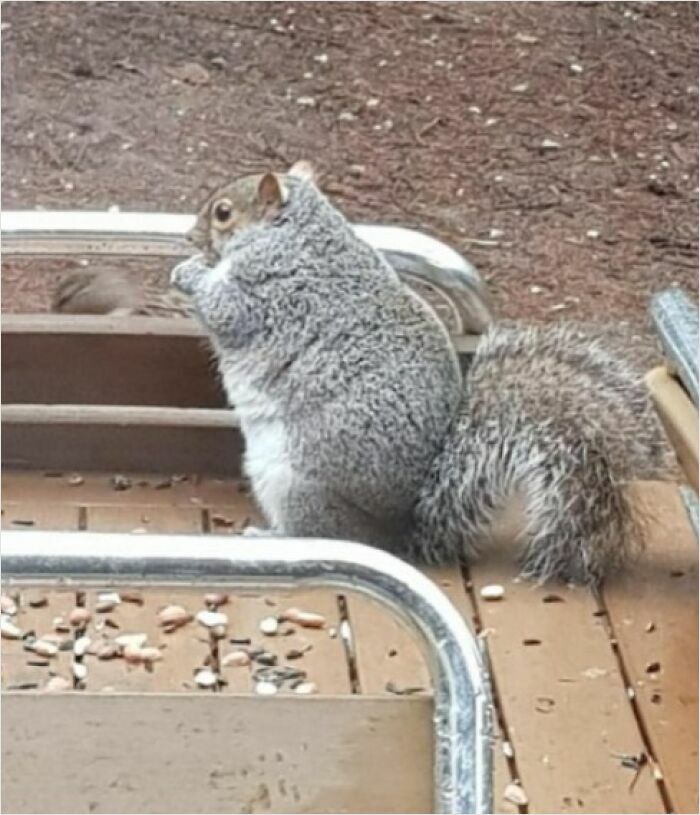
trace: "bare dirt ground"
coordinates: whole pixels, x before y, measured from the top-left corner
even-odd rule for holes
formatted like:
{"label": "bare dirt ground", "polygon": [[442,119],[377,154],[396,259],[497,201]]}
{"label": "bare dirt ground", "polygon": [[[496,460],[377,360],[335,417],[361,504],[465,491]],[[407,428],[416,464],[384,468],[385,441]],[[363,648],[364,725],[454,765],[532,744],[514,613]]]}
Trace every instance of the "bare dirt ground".
{"label": "bare dirt ground", "polygon": [[[300,156],[312,158],[322,172],[325,189],[352,219],[410,225],[439,236],[471,259],[487,280],[500,315],[546,319],[564,316],[640,322],[651,293],[674,283],[697,295],[698,207],[698,99],[697,4],[668,2],[490,3],[134,2],[60,3],[5,2],[2,7],[2,203],[5,208],[108,208],[193,211],[207,190],[234,175],[269,167],[280,169]],[[42,266],[6,262],[3,272],[3,308],[16,311],[45,310],[50,286],[63,267],[44,262]]]}

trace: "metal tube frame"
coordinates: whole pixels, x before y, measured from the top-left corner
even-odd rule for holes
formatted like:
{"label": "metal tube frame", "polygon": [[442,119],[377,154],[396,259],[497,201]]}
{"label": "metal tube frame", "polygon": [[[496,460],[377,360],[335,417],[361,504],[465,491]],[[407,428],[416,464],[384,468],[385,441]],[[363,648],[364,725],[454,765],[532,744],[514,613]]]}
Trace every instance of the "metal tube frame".
{"label": "metal tube frame", "polygon": [[695,405],[698,406],[698,344],[699,340],[698,321],[698,310],[684,292],[678,289],[669,289],[655,295],[651,301],[650,310],[666,356],[684,385]]}
{"label": "metal tube frame", "polygon": [[[0,223],[3,253],[8,256],[113,256],[186,257],[194,251],[184,238],[196,220],[193,214],[80,211],[8,211],[1,212]],[[492,319],[491,309],[483,283],[476,269],[462,256],[446,244],[419,231],[400,227],[365,224],[353,225],[358,236],[379,251],[404,279],[418,281],[442,292],[450,306],[458,334],[480,333]]]}
{"label": "metal tube frame", "polygon": [[333,540],[238,538],[233,544],[230,537],[179,535],[132,536],[127,534],[17,531],[2,532],[2,579],[12,582],[79,581],[81,585],[92,583],[207,584],[309,587],[329,587],[360,592],[373,598],[406,621],[419,636],[432,679],[434,691],[435,768],[435,811],[446,813],[486,813],[492,811],[491,691],[476,639],[461,616],[438,587],[412,566],[382,551],[360,544]]}

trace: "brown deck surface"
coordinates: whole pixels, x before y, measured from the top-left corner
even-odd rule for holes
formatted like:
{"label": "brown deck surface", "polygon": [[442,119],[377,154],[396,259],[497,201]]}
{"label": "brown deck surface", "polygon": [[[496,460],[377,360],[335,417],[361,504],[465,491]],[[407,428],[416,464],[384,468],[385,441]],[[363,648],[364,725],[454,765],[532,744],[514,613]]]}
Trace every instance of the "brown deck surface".
{"label": "brown deck surface", "polygon": [[[596,598],[589,591],[558,585],[539,587],[517,581],[511,556],[493,557],[463,573],[453,567],[427,571],[487,642],[499,718],[495,751],[495,807],[500,812],[697,812],[697,546],[674,485],[639,484],[640,500],[653,508],[646,531],[647,550],[641,561]],[[165,647],[152,672],[126,665],[123,660],[101,661],[88,654],[86,691],[194,691],[193,675],[200,666],[219,662],[234,647],[228,638],[247,639],[277,655],[280,663],[302,669],[321,695],[372,695],[406,701],[430,693],[429,677],[411,633],[364,597],[349,595],[340,598],[330,591],[281,594],[236,593],[223,608],[230,621],[227,639],[213,641],[196,621],[169,635],[157,627],[156,612],[165,603],[179,602],[193,613],[204,608],[201,588],[143,589],[144,605],[123,602],[109,614],[94,614],[87,631],[94,641],[121,633],[147,633],[150,643]],[[107,474],[83,474],[81,483],[69,473],[47,475],[4,472],[2,528],[20,528],[219,534],[237,532],[257,516],[239,483],[200,479],[169,481],[162,477],[130,476],[129,488],[115,491]],[[51,670],[70,678],[70,656],[62,651],[49,667],[26,664],[37,660],[15,641],[3,640],[2,689],[24,684],[43,686]],[[19,626],[50,632],[55,617],[67,614],[76,601],[76,590],[53,589],[44,608],[29,608],[27,587],[20,592]],[[287,636],[266,637],[258,630],[261,618],[278,614],[290,605],[321,613],[327,620],[323,630],[296,629]],[[224,693],[253,693],[254,680],[248,667],[222,667]],[[520,782],[530,803],[519,808],[503,798],[507,784]],[[505,597],[496,603],[483,600],[479,589],[492,582],[505,586]],[[81,600],[92,609],[99,590],[92,587]],[[302,657],[286,660],[292,651],[305,651]]]}

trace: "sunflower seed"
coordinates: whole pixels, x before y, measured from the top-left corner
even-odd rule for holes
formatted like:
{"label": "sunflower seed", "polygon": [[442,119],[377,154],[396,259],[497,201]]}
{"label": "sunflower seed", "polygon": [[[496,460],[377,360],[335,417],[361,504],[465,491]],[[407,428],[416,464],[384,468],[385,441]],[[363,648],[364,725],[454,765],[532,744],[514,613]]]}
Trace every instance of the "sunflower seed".
{"label": "sunflower seed", "polygon": [[18,639],[22,638],[22,630],[19,628],[6,617],[2,617],[0,624],[0,631],[2,638],[11,639]]}

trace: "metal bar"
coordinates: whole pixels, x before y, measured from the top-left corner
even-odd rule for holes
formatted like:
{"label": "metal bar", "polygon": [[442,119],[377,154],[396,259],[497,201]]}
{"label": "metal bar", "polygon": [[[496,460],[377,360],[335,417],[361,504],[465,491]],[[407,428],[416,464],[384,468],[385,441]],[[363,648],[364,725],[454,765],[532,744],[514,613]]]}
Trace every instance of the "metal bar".
{"label": "metal bar", "polygon": [[699,508],[697,495],[692,488],[684,485],[680,488],[682,499],[695,534],[698,539]]}
{"label": "metal bar", "polygon": [[697,407],[698,404],[698,310],[685,293],[678,289],[668,289],[652,297],[650,311],[667,357]]}
{"label": "metal bar", "polygon": [[3,532],[2,570],[4,580],[19,581],[50,579],[127,583],[146,581],[156,584],[188,583],[241,585],[333,587],[365,593],[401,617],[418,633],[433,680],[435,708],[435,806],[439,813],[484,813],[492,811],[491,701],[488,681],[476,641],[462,618],[438,587],[413,567],[376,548],[334,540],[238,538],[233,547],[228,537],[178,535],[137,537],[125,534],[111,534],[8,531]]}
{"label": "metal bar", "polygon": [[[0,229],[3,253],[8,256],[122,255],[160,257],[186,257],[193,252],[185,237],[195,221],[195,216],[186,214],[78,211],[3,211],[0,217]],[[494,319],[483,283],[476,269],[463,257],[444,243],[416,230],[390,226],[360,224],[353,226],[357,235],[380,252],[397,272],[407,280],[415,279],[442,292],[451,306],[457,327],[456,334],[479,333]]]}

